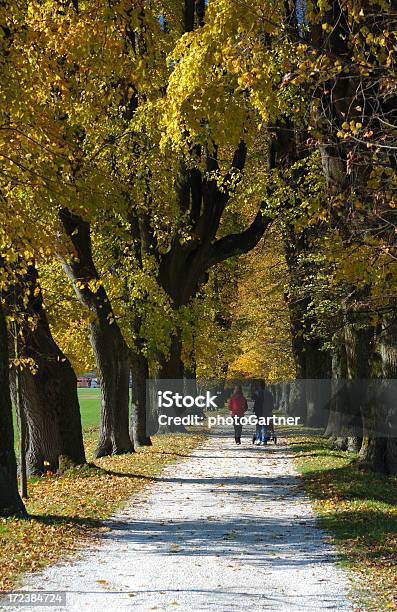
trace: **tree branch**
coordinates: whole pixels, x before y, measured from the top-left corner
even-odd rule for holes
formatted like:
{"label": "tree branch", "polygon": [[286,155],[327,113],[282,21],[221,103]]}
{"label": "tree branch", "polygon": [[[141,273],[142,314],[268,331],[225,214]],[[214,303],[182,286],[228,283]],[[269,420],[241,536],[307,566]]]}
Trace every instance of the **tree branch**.
{"label": "tree branch", "polygon": [[264,217],[260,209],[255,218],[249,227],[241,233],[231,234],[216,241],[212,246],[212,250],[210,254],[210,267],[233,256],[240,255],[249,251],[256,246],[264,234],[266,230],[270,225],[273,220],[269,217]]}
{"label": "tree branch", "polygon": [[247,147],[245,142],[241,140],[234,154],[232,165],[233,168],[242,171],[244,168],[246,160],[247,154]]}
{"label": "tree branch", "polygon": [[[241,140],[237,148],[234,153],[230,171],[225,176],[223,182],[223,186],[219,186],[216,179],[212,177],[205,179],[202,184],[203,206],[203,211],[194,228],[196,234],[203,239],[207,237],[211,240],[214,238],[218,230],[223,212],[227,204],[233,193],[234,188],[229,188],[228,183],[232,180],[233,174],[233,170],[238,170],[242,172],[246,163],[247,149],[245,142]],[[217,146],[212,157],[206,154],[206,166],[208,172],[215,172],[219,171],[219,166],[217,156]]]}

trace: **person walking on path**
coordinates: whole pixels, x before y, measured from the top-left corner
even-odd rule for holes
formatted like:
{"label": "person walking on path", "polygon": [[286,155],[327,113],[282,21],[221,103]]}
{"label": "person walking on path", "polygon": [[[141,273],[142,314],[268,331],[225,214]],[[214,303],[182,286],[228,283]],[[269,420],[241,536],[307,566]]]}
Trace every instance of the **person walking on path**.
{"label": "person walking on path", "polygon": [[235,385],[234,391],[229,400],[229,404],[228,406],[234,421],[235,441],[237,445],[241,444],[242,426],[240,420],[244,415],[248,408],[247,401],[243,394],[241,385]]}
{"label": "person walking on path", "polygon": [[272,417],[273,413],[274,403],[272,394],[266,387],[266,382],[262,379],[259,384],[259,388],[254,392],[253,396],[254,404],[253,411],[257,418],[256,430],[253,441],[257,445],[266,445],[270,435],[270,430],[272,429],[272,425],[267,425],[259,420],[262,419]]}

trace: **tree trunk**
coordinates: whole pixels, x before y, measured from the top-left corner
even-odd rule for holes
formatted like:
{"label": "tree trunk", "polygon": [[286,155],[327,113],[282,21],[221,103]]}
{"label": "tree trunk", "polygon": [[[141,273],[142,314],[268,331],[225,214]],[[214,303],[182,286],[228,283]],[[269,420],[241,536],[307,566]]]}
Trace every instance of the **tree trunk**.
{"label": "tree trunk", "polygon": [[370,470],[383,473],[387,473],[386,464],[386,439],[382,437],[377,437],[364,435],[359,453],[359,463],[360,467]]}
{"label": "tree trunk", "polygon": [[[196,376],[196,364],[193,359],[192,365],[189,369],[185,367],[184,372],[184,395],[189,395],[195,397],[198,395],[198,392]],[[194,415],[201,418],[204,418],[204,409],[195,405],[191,406],[193,407],[187,409],[186,413],[190,415]]]}
{"label": "tree trunk", "polygon": [[151,446],[152,444],[149,434],[150,428],[150,404],[147,397],[147,382],[149,378],[149,369],[146,357],[140,353],[130,352],[130,362],[132,377],[132,392],[134,408],[132,418],[132,428],[133,438],[137,446]]}
{"label": "tree trunk", "polygon": [[271,391],[273,398],[274,406],[276,411],[279,410],[279,383],[274,383],[270,385],[269,390]]}
{"label": "tree trunk", "polygon": [[397,410],[395,406],[397,370],[397,314],[395,310],[388,314],[384,315],[380,337],[380,351],[382,363],[382,374],[384,379],[381,383],[381,388],[386,398],[386,405],[385,416],[390,425],[389,435],[386,440],[385,447],[385,464],[386,472],[393,474],[397,474]]}
{"label": "tree trunk", "polygon": [[[285,384],[286,388],[289,392],[286,407],[286,413],[294,417],[300,417],[300,424],[305,424],[307,412],[306,397],[305,381],[301,379],[297,379]],[[284,404],[284,398],[283,396],[282,404]]]}
{"label": "tree trunk", "polygon": [[321,349],[321,343],[315,338],[310,338],[305,342],[306,370],[305,376],[306,398],[306,425],[313,427],[326,427],[329,415],[328,411],[331,391],[331,362],[329,353]]}
{"label": "tree trunk", "polygon": [[[296,379],[291,381],[288,388],[288,398],[285,402],[285,385],[289,383],[282,383],[281,396],[281,400],[282,410],[288,414],[295,417],[300,417],[302,424],[306,422],[307,413],[305,380],[306,374],[306,354],[304,348],[304,334],[305,332],[303,320],[306,310],[305,303],[301,300],[296,300],[294,284],[291,283],[290,292],[285,294],[285,299],[288,309],[290,326],[292,354],[294,359]],[[292,227],[287,227],[286,234],[284,237],[284,247],[285,255],[291,279],[295,276],[298,258],[299,253],[305,249],[305,241],[303,237],[299,239]]]}
{"label": "tree trunk", "polygon": [[[295,372],[296,380],[291,381],[289,390],[289,396],[286,402],[285,397],[286,383],[282,383],[281,394],[281,409],[291,415],[302,419],[302,423],[306,421],[307,412],[306,405],[305,384],[304,380],[306,375],[306,355],[304,349],[304,334],[303,317],[304,313],[301,302],[295,302],[293,294],[285,297],[289,313],[292,352],[295,365]],[[295,263],[296,251],[291,234],[288,240],[284,239],[286,258],[291,275],[293,275],[293,267]]]}
{"label": "tree trunk", "polygon": [[358,357],[358,346],[355,341],[355,332],[350,328],[345,328],[339,341],[339,345],[334,353],[332,361],[332,392],[329,418],[325,435],[335,436],[334,447],[340,450],[359,451],[362,443],[362,426],[361,403],[363,399],[361,393],[362,389],[360,384],[355,376],[354,372],[358,372],[359,365],[357,361]]}
{"label": "tree trunk", "polygon": [[182,380],[184,376],[184,367],[181,355],[182,355],[182,344],[180,334],[176,333],[171,338],[169,357],[162,355],[160,363],[159,376],[160,379],[178,379]]}
{"label": "tree trunk", "polygon": [[[39,288],[37,270],[32,266],[18,286],[14,287],[15,306],[24,316],[25,321],[21,326],[22,337],[19,341],[19,357],[31,359],[35,362],[35,374],[26,366],[20,373],[20,394],[23,412],[26,418],[28,447],[27,448],[27,470],[30,475],[42,474],[47,470],[55,472],[71,466],[85,463],[85,455],[82,432],[80,410],[77,392],[77,379],[69,361],[54,341],[43,306],[42,292],[36,292]],[[15,375],[11,375],[12,395],[16,404]],[[28,318],[34,318],[34,326],[29,323]],[[27,291],[28,303],[23,301]]]}
{"label": "tree trunk", "polygon": [[[58,417],[54,404],[45,402],[45,389],[46,379],[43,375],[43,371],[39,365],[38,372],[34,375],[27,367],[19,373],[20,394],[22,411],[25,415],[27,428],[27,443],[26,454],[27,472],[29,476],[43,474],[47,471],[56,472],[59,466],[60,447],[61,447],[58,422]],[[11,387],[14,404],[16,399],[15,375],[11,375]]]}
{"label": "tree trunk", "polygon": [[14,447],[14,438],[11,403],[9,389],[9,365],[7,335],[6,325],[3,311],[0,303],[0,386],[1,390],[0,397],[0,516],[8,516],[16,514],[22,515],[26,515],[25,508],[18,492],[17,477],[17,468]]}
{"label": "tree trunk", "polygon": [[333,438],[333,448],[340,450],[347,450],[349,433],[345,428],[345,424],[344,419],[348,405],[348,400],[345,383],[347,376],[346,351],[345,345],[341,338],[336,339],[336,346],[333,352],[331,368],[332,372],[331,389],[331,394],[328,423],[326,428],[325,435]]}
{"label": "tree trunk", "polygon": [[98,369],[101,391],[101,417],[98,443],[94,456],[97,458],[109,455],[133,452],[134,448],[129,432],[129,380],[130,368],[129,353],[118,326],[111,326],[108,321],[101,317],[96,321],[90,323],[90,339],[93,349]]}
{"label": "tree trunk", "polygon": [[[184,394],[184,365],[182,359],[182,345],[180,333],[178,332],[171,337],[170,351],[169,356],[160,355],[160,365],[158,375],[163,391],[165,386],[160,381],[169,380],[170,382],[169,388],[176,390],[180,393]],[[182,425],[177,425],[171,422],[170,423],[159,425],[158,433],[162,434],[169,433],[186,433],[186,428]],[[181,417],[185,415],[187,411],[184,407],[179,407],[175,406],[167,410],[162,409],[162,414],[167,414],[167,416],[176,416]]]}
{"label": "tree trunk", "polygon": [[[362,437],[358,431],[358,435],[349,437],[349,450],[355,450],[361,444],[360,448],[359,465],[364,468],[371,469],[375,471],[383,471],[382,460],[384,442],[372,435],[374,424],[377,418],[377,409],[371,389],[370,381],[372,376],[374,347],[374,329],[369,322],[357,312],[354,312],[354,305],[352,309],[346,308],[347,315],[351,318],[353,322],[347,322],[345,326],[345,333],[347,362],[349,399],[353,414],[354,423],[358,426],[362,423]],[[356,299],[362,296],[357,295]]]}
{"label": "tree trunk", "polygon": [[[283,232],[283,238],[285,257],[290,276],[289,289],[284,296],[289,312],[292,351],[295,364],[296,380],[291,383],[290,402],[290,414],[301,418],[306,425],[324,427],[328,419],[328,413],[325,408],[329,402],[330,390],[331,363],[329,353],[321,350],[323,342],[316,332],[316,316],[311,310],[312,296],[310,292],[311,278],[315,269],[312,258],[308,257],[313,251],[313,239],[318,239],[324,231],[321,224],[313,225],[303,230],[297,230],[293,224],[285,224]],[[300,146],[307,137],[302,131],[299,136],[294,129],[287,129],[284,138],[279,139],[284,131],[282,127],[277,140],[274,144],[283,151],[285,166],[291,168],[295,162],[307,156],[307,148]],[[298,184],[300,179],[300,171],[296,169],[291,172]]]}
{"label": "tree trunk", "polygon": [[65,272],[72,284],[80,302],[92,312],[94,317],[89,326],[91,343],[96,360],[101,386],[101,420],[99,438],[95,456],[99,457],[107,455],[133,452],[134,448],[129,432],[129,378],[130,366],[128,349],[118,325],[105,289],[101,283],[93,260],[90,230],[89,224],[66,209],[61,209],[59,216],[69,240],[67,244],[59,242],[57,252],[58,257]]}

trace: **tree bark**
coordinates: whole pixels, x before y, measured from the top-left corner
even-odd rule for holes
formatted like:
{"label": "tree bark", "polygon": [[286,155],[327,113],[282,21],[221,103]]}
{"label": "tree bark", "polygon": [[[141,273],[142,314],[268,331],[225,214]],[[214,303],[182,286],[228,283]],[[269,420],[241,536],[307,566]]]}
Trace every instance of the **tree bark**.
{"label": "tree bark", "polygon": [[147,381],[149,378],[149,367],[146,357],[140,353],[130,352],[130,362],[132,377],[133,415],[132,413],[132,436],[137,446],[151,446],[152,444],[149,433],[150,429],[150,404],[147,397]]}
{"label": "tree bark", "polygon": [[305,424],[307,413],[305,380],[306,374],[306,358],[304,333],[305,335],[304,317],[306,310],[306,301],[296,300],[294,281],[298,263],[298,256],[306,247],[304,234],[298,237],[292,227],[287,226],[284,238],[284,250],[291,280],[290,285],[290,291],[285,294],[285,300],[288,308],[290,325],[292,353],[295,365],[295,375],[296,379],[291,382],[290,388],[288,408],[288,413],[293,416],[300,417]]}
{"label": "tree bark", "polygon": [[[48,471],[57,472],[59,465],[60,448],[61,444],[58,423],[58,416],[54,406],[45,402],[45,396],[44,387],[46,380],[40,373],[34,374],[26,368],[19,373],[20,394],[22,411],[25,415],[27,428],[27,438],[26,459],[28,476],[41,475]],[[11,391],[15,403],[16,395],[15,375],[11,375]]]}
{"label": "tree bark", "polygon": [[[296,379],[286,384],[285,388],[288,393],[287,404],[286,402],[287,413],[291,416],[300,418],[300,424],[306,424],[307,409],[306,398],[305,381],[301,379]],[[284,386],[283,388],[283,401],[284,399]]]}
{"label": "tree bark", "polygon": [[313,427],[326,427],[329,415],[328,412],[331,390],[331,362],[329,353],[321,349],[321,342],[316,338],[310,338],[305,342],[306,372],[306,425]]}
{"label": "tree bark", "polygon": [[[284,402],[288,410],[288,414],[292,416],[300,417],[305,424],[307,414],[306,393],[305,381],[306,371],[306,355],[304,349],[304,340],[303,336],[304,332],[302,318],[304,314],[298,304],[295,304],[292,299],[286,299],[289,312],[291,336],[291,342],[292,352],[295,364],[296,380],[291,381],[288,401]],[[284,395],[284,382],[282,390],[282,395]]]}
{"label": "tree bark", "polygon": [[8,348],[6,324],[3,310],[0,303],[0,386],[1,390],[0,397],[0,516],[21,515],[26,515],[26,510],[18,492],[17,477],[17,468],[14,447],[14,438],[11,402],[9,388],[9,367]]}
{"label": "tree bark", "polygon": [[346,349],[344,340],[339,333],[334,340],[336,345],[332,355],[332,360],[331,369],[332,373],[331,384],[331,396],[329,410],[329,416],[325,434],[333,439],[333,448],[340,450],[347,450],[349,432],[346,428],[345,419],[349,412],[348,405],[348,396],[346,390],[347,367],[346,358]]}
{"label": "tree bark", "polygon": [[[380,351],[382,363],[382,371],[383,379],[381,383],[382,395],[386,395],[387,401],[386,408],[383,413],[385,417],[390,424],[390,430],[389,435],[385,442],[385,471],[390,474],[397,474],[397,412],[394,401],[396,389],[397,375],[397,313],[394,308],[391,312],[383,316],[382,325],[380,336]],[[390,402],[391,397],[394,399]]]}
{"label": "tree bark", "polygon": [[279,410],[279,383],[271,383],[273,384],[269,385],[269,389],[272,394],[273,398],[274,407],[276,411]]}
{"label": "tree bark", "polygon": [[89,224],[66,209],[61,209],[59,216],[70,243],[68,244],[58,242],[57,255],[66,274],[70,280],[79,299],[83,305],[90,309],[94,316],[89,325],[90,339],[97,364],[101,387],[101,417],[99,438],[95,457],[133,452],[134,446],[129,434],[129,378],[130,366],[128,349],[116,320],[105,289],[101,283],[92,256],[92,248]]}
{"label": "tree bark", "polygon": [[[29,475],[43,474],[47,470],[55,472],[71,466],[85,463],[85,456],[79,403],[77,393],[77,379],[69,361],[54,341],[43,306],[43,301],[38,282],[38,271],[32,266],[10,294],[14,298],[14,304],[20,313],[24,314],[24,322],[21,326],[21,337],[18,342],[20,357],[31,359],[35,364],[36,372],[32,373],[30,367],[24,367],[19,374],[22,411],[26,418],[27,430],[27,469]],[[15,373],[11,378],[11,388],[15,404],[16,402]],[[33,319],[34,324],[29,323],[29,318]]]}
{"label": "tree bark", "polygon": [[184,365],[182,359],[182,342],[179,333],[175,333],[171,338],[169,356],[160,355],[160,366],[158,375],[160,379],[178,379],[182,380],[184,376]]}
{"label": "tree bark", "polygon": [[286,414],[292,414],[291,409],[291,405],[290,401],[294,402],[294,396],[293,398],[294,391],[293,387],[294,381],[291,382],[287,381],[283,381],[278,385],[280,385],[279,394],[279,410]]}
{"label": "tree bark", "polygon": [[[372,436],[373,427],[377,417],[377,408],[370,390],[370,382],[373,371],[374,343],[374,329],[366,317],[361,315],[354,304],[344,304],[347,320],[345,327],[345,335],[347,362],[348,384],[349,399],[352,410],[352,424],[355,424],[356,428],[360,428],[360,419],[362,426],[362,435],[358,432],[357,436],[349,436],[348,450],[355,450],[360,447],[359,460],[359,465],[364,468],[371,469],[375,471],[383,471],[381,457],[383,453],[382,444],[378,438]],[[354,299],[358,300],[363,298],[362,294],[356,294]]]}
{"label": "tree bark", "polygon": [[130,368],[129,353],[119,328],[108,324],[108,321],[99,320],[90,323],[90,339],[93,349],[99,374],[101,390],[101,416],[99,437],[97,446],[94,456],[98,458],[103,456],[133,452],[134,448],[129,432],[129,380]]}
{"label": "tree bark", "polygon": [[[198,391],[196,377],[196,364],[194,359],[190,368],[184,368],[184,394],[194,396],[194,397],[198,395]],[[204,409],[195,405],[185,411],[190,415],[195,415],[199,417],[204,418]]]}

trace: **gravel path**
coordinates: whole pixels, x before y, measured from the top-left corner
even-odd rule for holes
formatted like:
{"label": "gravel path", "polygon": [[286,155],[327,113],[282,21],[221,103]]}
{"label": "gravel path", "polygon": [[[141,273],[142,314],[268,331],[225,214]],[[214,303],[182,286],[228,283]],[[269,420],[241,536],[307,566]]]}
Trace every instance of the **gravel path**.
{"label": "gravel path", "polygon": [[[26,579],[23,589],[67,591],[67,611],[175,610],[194,612],[205,610],[232,612],[243,609],[262,610],[354,610],[348,599],[349,583],[347,573],[338,566],[335,550],[318,527],[308,497],[302,492],[288,449],[282,446],[252,447],[248,438],[243,438],[243,446],[236,446],[230,438],[220,435],[211,437],[185,461],[166,468],[160,480],[144,492],[130,499],[124,508],[108,523],[111,528],[98,543],[92,544],[80,557],[51,567]],[[18,610],[54,610],[58,608],[24,607]]]}

